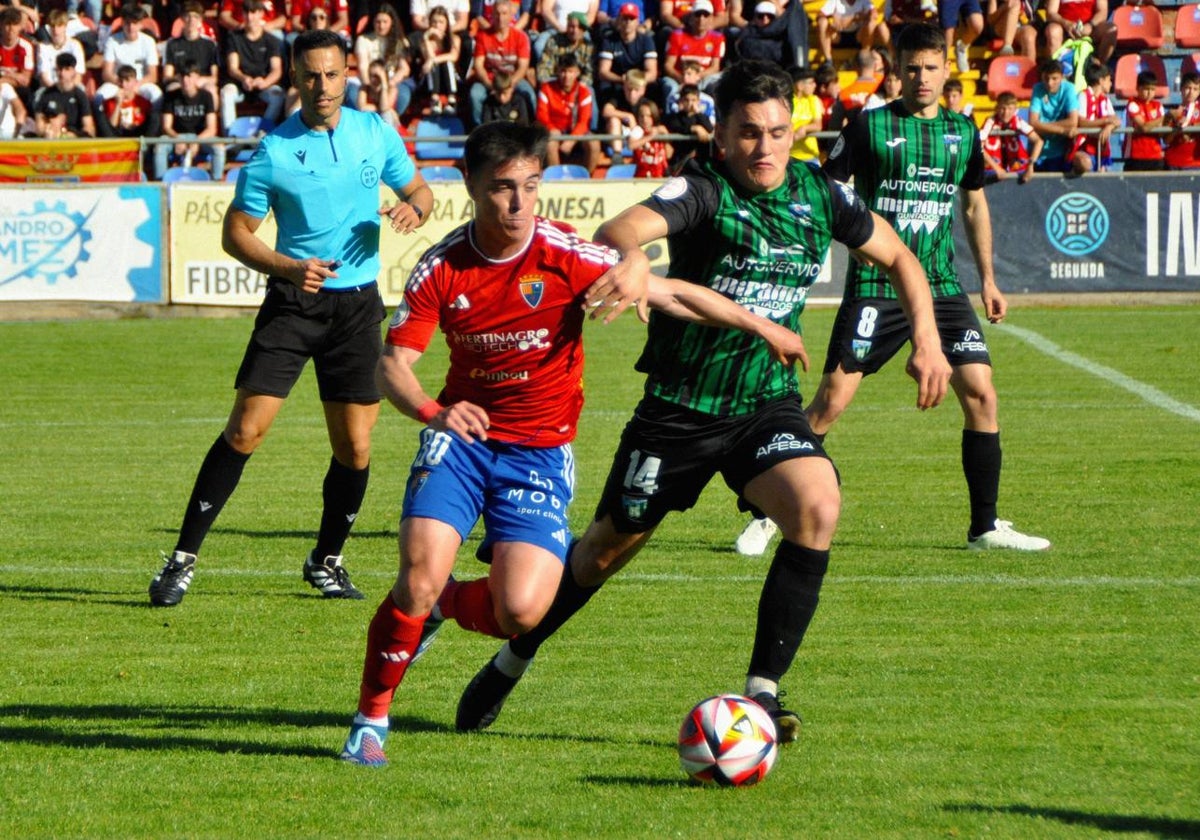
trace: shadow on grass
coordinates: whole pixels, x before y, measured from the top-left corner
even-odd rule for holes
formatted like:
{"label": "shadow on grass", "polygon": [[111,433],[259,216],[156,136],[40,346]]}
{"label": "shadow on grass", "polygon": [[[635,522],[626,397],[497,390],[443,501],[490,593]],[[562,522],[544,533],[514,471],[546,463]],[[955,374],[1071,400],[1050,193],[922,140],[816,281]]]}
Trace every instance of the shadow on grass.
{"label": "shadow on grass", "polygon": [[595,775],[590,775],[580,778],[583,783],[615,787],[633,787],[667,789],[685,789],[703,787],[687,778],[671,779],[665,779],[660,776],[633,776],[623,775],[617,776]]}
{"label": "shadow on grass", "polygon": [[[300,728],[347,727],[351,713],[286,710],[270,708],[246,709],[197,706],[65,705],[14,704],[0,707],[0,742],[87,749],[159,750],[164,751],[194,750],[225,754],[272,755],[327,759],[339,756],[340,740],[336,747],[272,743],[261,739],[261,734],[243,739],[230,737],[232,728],[245,725]],[[392,731],[452,733],[451,726],[409,716],[393,718]],[[138,731],[108,732],[79,732],[81,720],[114,724],[136,723]],[[33,725],[11,725],[19,720]],[[210,728],[212,736],[202,734]]]}
{"label": "shadow on grass", "polygon": [[1093,813],[1069,809],[1018,805],[989,805],[970,803],[966,804],[951,804],[944,806],[947,811],[958,812],[1011,814],[1057,821],[1068,825],[1095,828],[1106,832],[1143,833],[1155,835],[1166,840],[1183,840],[1187,838],[1200,838],[1200,821],[1149,816]]}
{"label": "shadow on grass", "polygon": [[[304,539],[311,540],[315,539],[316,533],[314,529],[298,530],[278,530],[219,527],[212,527],[210,534],[215,535],[222,534],[252,538],[287,539]],[[353,535],[359,538],[390,538],[395,539],[397,535],[395,530],[354,530]],[[151,533],[161,533],[176,536],[180,530],[176,527],[161,527],[149,529]]]}
{"label": "shadow on grass", "polygon": [[150,606],[146,597],[141,592],[135,598],[126,590],[95,590],[83,589],[78,586],[60,587],[25,585],[0,585],[0,594],[6,595],[25,600],[58,601],[81,603],[105,604],[124,607],[135,607]]}

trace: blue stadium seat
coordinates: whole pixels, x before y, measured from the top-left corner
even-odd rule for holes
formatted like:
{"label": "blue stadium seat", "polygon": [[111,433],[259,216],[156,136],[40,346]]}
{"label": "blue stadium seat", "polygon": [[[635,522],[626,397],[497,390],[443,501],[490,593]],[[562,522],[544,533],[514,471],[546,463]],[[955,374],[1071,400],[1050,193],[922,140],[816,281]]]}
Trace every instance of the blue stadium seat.
{"label": "blue stadium seat", "polygon": [[566,180],[589,179],[590,176],[586,168],[577,164],[560,164],[556,165],[547,166],[543,172],[543,180]]}
{"label": "blue stadium seat", "polygon": [[164,173],[162,179],[162,183],[174,183],[184,181],[193,181],[204,182],[212,180],[207,170],[191,167],[174,166],[167,169]]}
{"label": "blue stadium seat", "polygon": [[464,177],[463,173],[458,167],[442,165],[420,166],[419,171],[427,182],[438,181],[446,182],[453,181],[463,181]]}
{"label": "blue stadium seat", "polygon": [[605,174],[605,179],[630,179],[634,177],[637,168],[636,164],[628,163],[610,166]]}
{"label": "blue stadium seat", "polygon": [[436,138],[465,135],[466,131],[462,122],[456,115],[442,115],[422,119],[417,123],[415,148],[417,160],[432,160],[445,159],[456,160],[462,158],[464,147],[463,142],[451,142],[445,141],[437,142]]}

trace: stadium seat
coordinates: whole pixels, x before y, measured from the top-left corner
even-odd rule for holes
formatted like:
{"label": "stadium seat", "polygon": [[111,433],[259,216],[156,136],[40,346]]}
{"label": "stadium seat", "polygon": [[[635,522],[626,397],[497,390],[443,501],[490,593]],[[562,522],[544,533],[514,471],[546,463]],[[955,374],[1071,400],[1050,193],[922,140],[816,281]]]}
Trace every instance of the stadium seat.
{"label": "stadium seat", "polygon": [[1162,16],[1158,9],[1151,5],[1142,5],[1138,6],[1120,5],[1112,12],[1112,21],[1117,29],[1117,47],[1122,50],[1159,49],[1164,45],[1164,36]]}
{"label": "stadium seat", "polygon": [[1116,95],[1125,99],[1133,99],[1136,95],[1137,89],[1136,80],[1139,73],[1150,70],[1155,73],[1159,82],[1156,93],[1157,97],[1165,99],[1169,95],[1168,78],[1164,62],[1158,55],[1126,54],[1118,58],[1113,81],[1113,90]]}
{"label": "stadium seat", "polygon": [[1174,42],[1176,47],[1187,49],[1200,47],[1200,3],[1190,3],[1179,8],[1175,19]]}
{"label": "stadium seat", "polygon": [[634,177],[637,169],[637,165],[632,163],[625,163],[611,166],[606,170],[605,179],[630,179]]}
{"label": "stadium seat", "polygon": [[164,173],[162,179],[162,183],[174,183],[184,181],[211,181],[210,173],[206,170],[195,167],[191,167],[173,166],[168,168]]}
{"label": "stadium seat", "polygon": [[231,183],[236,183],[241,167],[235,167],[227,170],[224,177],[224,181]]}
{"label": "stadium seat", "polygon": [[[226,135],[231,138],[253,138],[262,128],[262,118],[258,116],[238,116],[230,126]],[[234,146],[235,152],[232,160],[243,162],[248,161],[253,154],[253,147]]]}
{"label": "stadium seat", "polygon": [[446,182],[453,181],[463,181],[464,177],[463,172],[455,166],[434,165],[429,166],[424,166],[419,169],[421,174],[427,182],[434,181]]}
{"label": "stadium seat", "polygon": [[464,147],[463,141],[451,142],[437,139],[453,136],[461,136],[466,134],[462,121],[455,115],[440,115],[421,119],[416,125],[416,156],[418,160],[456,160],[462,158]]}
{"label": "stadium seat", "polygon": [[1200,72],[1200,53],[1193,53],[1183,57],[1180,68],[1180,74],[1191,72]]}
{"label": "stadium seat", "polygon": [[1018,99],[1027,100],[1031,97],[1033,86],[1038,79],[1036,62],[1030,57],[1019,55],[997,56],[992,59],[988,67],[987,78],[987,94],[994,102],[1003,92],[1012,92]]}
{"label": "stadium seat", "polygon": [[588,179],[590,175],[585,167],[577,164],[560,164],[547,166],[543,172],[543,180],[565,180]]}

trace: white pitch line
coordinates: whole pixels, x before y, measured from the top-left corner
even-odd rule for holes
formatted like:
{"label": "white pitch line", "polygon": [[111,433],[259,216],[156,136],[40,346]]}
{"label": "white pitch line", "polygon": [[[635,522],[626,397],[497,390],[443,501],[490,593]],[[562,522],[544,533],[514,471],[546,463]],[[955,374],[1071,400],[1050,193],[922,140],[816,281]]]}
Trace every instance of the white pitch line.
{"label": "white pitch line", "polygon": [[[946,586],[959,585],[982,586],[1053,587],[1200,587],[1200,576],[1186,576],[1177,578],[1097,576],[1079,576],[1060,578],[997,574],[929,575],[840,575],[830,574],[826,581],[832,585]],[[726,583],[761,583],[767,567],[763,564],[763,574],[706,576],[672,573],[621,573],[609,583],[659,583],[708,585]],[[119,573],[124,575],[145,576],[155,570],[71,567],[31,567],[24,565],[0,565],[0,575],[10,573],[25,576],[70,576]],[[215,566],[202,566],[198,571],[205,576],[222,577],[289,578],[298,576],[291,570],[261,570]],[[392,578],[395,572],[373,571],[356,567],[355,576],[369,578]]]}
{"label": "white pitch line", "polygon": [[1059,346],[1043,336],[1030,330],[1006,324],[997,324],[992,327],[1008,332],[1046,354],[1060,361],[1085,371],[1134,394],[1154,406],[1196,422],[1200,422],[1200,409],[1174,399],[1156,388]]}

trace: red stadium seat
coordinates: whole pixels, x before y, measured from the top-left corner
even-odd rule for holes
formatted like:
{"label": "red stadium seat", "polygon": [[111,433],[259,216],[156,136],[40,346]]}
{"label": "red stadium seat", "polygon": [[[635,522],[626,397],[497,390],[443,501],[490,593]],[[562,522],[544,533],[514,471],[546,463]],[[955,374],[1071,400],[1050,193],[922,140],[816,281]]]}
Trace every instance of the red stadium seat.
{"label": "red stadium seat", "polygon": [[1160,49],[1165,41],[1162,16],[1158,9],[1150,5],[1131,6],[1123,5],[1113,10],[1112,21],[1117,29],[1117,45],[1119,49]]}
{"label": "red stadium seat", "polygon": [[1139,73],[1150,70],[1156,74],[1158,82],[1156,96],[1164,99],[1169,93],[1167,72],[1162,58],[1154,55],[1127,54],[1118,59],[1113,82],[1115,94],[1125,99],[1135,98],[1137,91],[1136,79]]}
{"label": "red stadium seat", "polygon": [[992,58],[987,70],[987,94],[994,102],[1002,92],[1011,92],[1019,99],[1028,100],[1032,93],[1032,89],[1038,78],[1036,61],[1026,56],[1014,55],[1012,56],[997,56]]}
{"label": "red stadium seat", "polygon": [[1184,57],[1182,61],[1180,71],[1181,75],[1190,72],[1200,72],[1200,53],[1193,53]]}
{"label": "red stadium seat", "polygon": [[1200,3],[1191,3],[1180,7],[1177,12],[1174,38],[1176,46],[1182,48],[1195,48],[1200,47]]}

